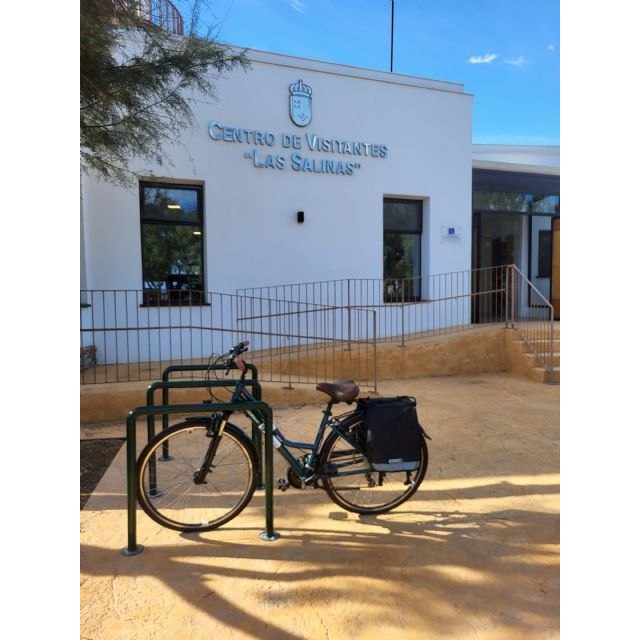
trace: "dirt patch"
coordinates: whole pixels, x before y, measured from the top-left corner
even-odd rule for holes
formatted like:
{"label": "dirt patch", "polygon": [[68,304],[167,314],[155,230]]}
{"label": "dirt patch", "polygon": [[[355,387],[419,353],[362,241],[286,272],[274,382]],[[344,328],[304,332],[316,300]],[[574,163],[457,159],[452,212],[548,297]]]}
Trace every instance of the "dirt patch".
{"label": "dirt patch", "polygon": [[80,509],[82,510],[89,498],[125,441],[125,438],[109,438],[105,439],[89,439],[80,441]]}

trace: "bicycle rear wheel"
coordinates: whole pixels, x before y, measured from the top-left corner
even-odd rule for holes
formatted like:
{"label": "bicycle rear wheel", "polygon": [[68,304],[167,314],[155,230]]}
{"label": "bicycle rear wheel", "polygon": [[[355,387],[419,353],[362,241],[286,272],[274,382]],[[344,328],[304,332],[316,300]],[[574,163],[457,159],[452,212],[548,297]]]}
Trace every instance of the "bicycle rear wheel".
{"label": "bicycle rear wheel", "polygon": [[[375,471],[365,456],[334,431],[328,437],[322,449],[320,459],[321,478],[324,488],[331,499],[341,507],[349,511],[361,514],[380,514],[391,510],[408,500],[418,489],[426,474],[428,463],[428,451],[425,439],[421,437],[421,455],[419,467],[414,471],[383,472]],[[364,438],[364,423],[360,420],[347,427],[347,433],[356,440]]]}
{"label": "bicycle rear wheel", "polygon": [[202,465],[213,438],[208,435],[211,419],[190,420],[176,425],[155,436],[143,449],[138,460],[138,500],[144,511],[155,521],[165,527],[183,532],[210,531],[226,523],[239,514],[250,501],[256,487],[258,468],[258,458],[251,440],[237,427],[229,423],[225,427],[208,472],[202,484],[195,481],[195,473]]}

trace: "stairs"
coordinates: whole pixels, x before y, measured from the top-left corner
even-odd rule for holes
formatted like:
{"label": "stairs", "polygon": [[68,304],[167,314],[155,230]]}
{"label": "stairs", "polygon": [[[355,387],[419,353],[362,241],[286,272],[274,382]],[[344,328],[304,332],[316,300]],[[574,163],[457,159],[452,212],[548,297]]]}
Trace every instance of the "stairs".
{"label": "stairs", "polygon": [[[532,351],[530,345],[525,342],[517,332],[513,330],[509,332],[511,336],[508,348],[510,352],[509,363],[509,370],[523,375],[539,382],[554,384],[560,384],[560,322],[554,322],[554,335],[552,343],[551,363],[554,369],[549,372],[542,366],[538,358]],[[547,359],[550,343],[546,340],[531,340],[530,343]]]}

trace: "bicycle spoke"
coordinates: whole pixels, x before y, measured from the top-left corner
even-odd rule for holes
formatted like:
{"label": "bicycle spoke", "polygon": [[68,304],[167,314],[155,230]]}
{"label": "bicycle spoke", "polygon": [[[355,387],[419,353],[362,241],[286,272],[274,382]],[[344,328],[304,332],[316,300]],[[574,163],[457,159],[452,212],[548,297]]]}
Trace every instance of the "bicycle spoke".
{"label": "bicycle spoke", "polygon": [[[374,471],[365,457],[353,448],[346,448],[347,442],[338,435],[332,435],[327,440],[323,455],[323,468],[327,470],[321,479],[330,498],[345,509],[359,513],[383,513],[403,503],[416,491],[426,471],[427,461],[426,445],[423,445],[420,467],[415,471],[385,472]],[[363,428],[361,423],[355,423],[348,428],[353,440],[357,440],[357,429]]]}
{"label": "bicycle spoke", "polygon": [[[237,427],[232,427],[221,436],[222,440],[202,483],[195,483],[196,472],[202,465],[211,440],[207,435],[208,422],[204,420],[201,425],[186,423],[171,428],[150,442],[140,456],[140,487],[139,496],[142,507],[152,518],[164,526],[181,530],[202,530],[214,528],[234,517],[246,506],[255,488],[255,464],[253,446]],[[150,460],[168,444],[171,459],[164,460],[156,459],[154,465],[156,494],[150,493]]]}

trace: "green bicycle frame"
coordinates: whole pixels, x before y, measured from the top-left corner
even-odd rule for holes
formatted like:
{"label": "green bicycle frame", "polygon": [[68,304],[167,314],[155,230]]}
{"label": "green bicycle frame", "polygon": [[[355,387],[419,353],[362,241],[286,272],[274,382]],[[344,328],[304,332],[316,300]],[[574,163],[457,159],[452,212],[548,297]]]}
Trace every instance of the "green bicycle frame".
{"label": "green bicycle frame", "polygon": [[[303,481],[314,476],[321,476],[315,469],[315,464],[327,427],[335,432],[366,458],[366,451],[363,447],[340,428],[344,423],[345,419],[351,419],[357,415],[357,409],[340,418],[333,418],[331,410],[334,403],[330,401],[325,409],[314,442],[298,442],[287,439],[274,424],[272,428],[273,446]],[[255,402],[256,400],[244,384],[243,375],[237,380],[230,404]],[[254,427],[262,431],[266,422],[260,410],[244,409],[240,411],[250,419]],[[288,448],[307,450],[311,453],[305,457],[304,465]],[[365,473],[367,471],[360,470],[353,472],[335,474],[338,475],[355,475]]]}

